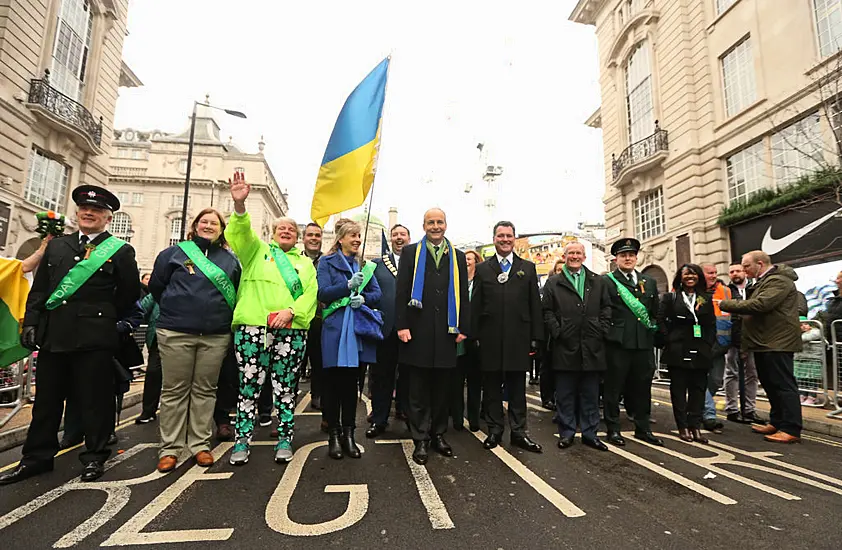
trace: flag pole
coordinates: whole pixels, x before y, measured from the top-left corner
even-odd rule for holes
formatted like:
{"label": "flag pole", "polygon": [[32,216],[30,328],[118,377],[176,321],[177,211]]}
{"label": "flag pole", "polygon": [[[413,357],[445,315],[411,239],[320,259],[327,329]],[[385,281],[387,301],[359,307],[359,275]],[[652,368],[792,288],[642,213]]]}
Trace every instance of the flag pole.
{"label": "flag pole", "polygon": [[[367,210],[364,233],[362,244],[363,249],[362,260],[365,260],[365,252],[367,244],[367,237],[373,202],[373,198],[377,171],[376,168],[369,193],[369,205]],[[388,97],[388,90],[389,74],[391,70],[391,64],[392,52],[386,57],[389,61],[387,67],[386,82],[384,86],[384,106],[379,123],[380,124],[378,142],[378,165],[379,163],[379,148],[382,144],[383,122],[385,119],[385,108]]]}

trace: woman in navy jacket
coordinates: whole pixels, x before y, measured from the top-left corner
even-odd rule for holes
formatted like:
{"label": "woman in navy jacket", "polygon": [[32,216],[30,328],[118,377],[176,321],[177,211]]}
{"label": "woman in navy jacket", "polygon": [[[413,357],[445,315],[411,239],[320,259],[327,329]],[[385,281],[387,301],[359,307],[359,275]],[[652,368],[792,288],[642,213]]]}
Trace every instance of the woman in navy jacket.
{"label": "woman in navy jacket", "polygon": [[[354,333],[354,311],[364,304],[372,309],[376,308],[381,297],[381,291],[376,279],[372,276],[363,286],[364,277],[358,257],[361,240],[361,224],[348,220],[341,220],[337,223],[336,240],[328,255],[320,259],[317,272],[318,288],[318,300],[325,305],[321,342],[322,346],[324,377],[324,389],[322,399],[323,412],[329,428],[329,456],[340,460],[344,455],[358,459],[361,455],[354,438],[359,368],[376,361],[376,340],[356,337]],[[338,307],[331,312],[333,303]]]}
{"label": "woman in navy jacket", "polygon": [[[163,373],[163,381],[159,421],[161,445],[157,470],[164,472],[174,469],[180,453],[186,446],[201,467],[214,464],[210,452],[211,426],[219,372],[232,336],[231,325],[241,271],[239,260],[227,249],[224,234],[225,220],[215,209],[208,208],[201,211],[192,224],[186,241],[170,247],[161,252],[156,259],[149,284],[150,291],[160,308],[156,331]],[[188,249],[195,259],[188,257]]]}

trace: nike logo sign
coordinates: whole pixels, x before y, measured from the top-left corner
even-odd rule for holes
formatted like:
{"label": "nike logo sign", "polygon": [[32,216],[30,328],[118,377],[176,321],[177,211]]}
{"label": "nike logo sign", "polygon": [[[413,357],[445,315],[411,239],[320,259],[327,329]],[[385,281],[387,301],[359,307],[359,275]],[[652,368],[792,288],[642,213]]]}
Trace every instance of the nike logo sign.
{"label": "nike logo sign", "polygon": [[820,226],[833,217],[842,212],[842,207],[820,218],[801,228],[794,231],[782,238],[776,239],[771,236],[772,225],[770,225],[767,230],[761,244],[761,250],[772,256],[784,250],[809,233]]}

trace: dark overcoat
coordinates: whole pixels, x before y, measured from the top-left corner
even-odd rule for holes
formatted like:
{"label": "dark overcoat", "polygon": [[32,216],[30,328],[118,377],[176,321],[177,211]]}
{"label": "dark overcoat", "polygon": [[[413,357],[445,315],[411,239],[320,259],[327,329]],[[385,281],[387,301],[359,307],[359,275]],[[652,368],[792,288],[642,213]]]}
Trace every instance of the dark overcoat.
{"label": "dark overcoat", "polygon": [[[396,285],[395,312],[395,329],[399,331],[405,329],[411,330],[411,341],[399,344],[399,363],[420,367],[437,368],[455,368],[457,363],[456,334],[448,333],[448,288],[453,258],[451,254],[443,254],[438,269],[431,253],[427,249],[421,252],[427,254],[425,280],[422,298],[422,308],[410,307],[415,267],[416,248],[422,243],[416,243],[403,247]],[[459,275],[459,287],[457,291],[460,297],[459,331],[467,336],[471,334],[470,303],[468,293],[467,266],[464,253],[454,249]]]}
{"label": "dark overcoat", "polygon": [[[605,275],[604,279],[610,293],[612,314],[611,325],[606,339],[611,345],[623,349],[637,350],[654,349],[654,332],[645,327],[637,317],[625,304],[620,296],[615,283]],[[658,294],[657,283],[653,278],[636,271],[637,285],[632,285],[620,270],[616,269],[613,274],[617,281],[631,291],[636,298],[646,307],[651,321],[655,323],[658,311]]]}
{"label": "dark overcoat", "polygon": [[[672,292],[663,295],[659,305],[658,324],[665,344],[661,358],[661,362],[672,368],[710,369],[712,365],[712,351],[716,336],[716,318],[711,294],[699,293],[694,304],[695,318],[685,303],[681,293]],[[694,337],[693,325],[696,323],[696,317],[701,328],[701,338]]]}
{"label": "dark overcoat", "polygon": [[582,271],[584,278],[584,300],[580,297],[571,283],[564,274],[551,276],[545,284],[543,295],[543,305],[544,319],[549,331],[552,368],[557,371],[584,371],[593,372],[606,370],[605,338],[611,326],[611,299],[605,279],[582,266]]}
{"label": "dark overcoat", "polygon": [[480,364],[483,372],[525,372],[531,369],[530,342],[544,340],[543,320],[536,269],[533,263],[514,255],[506,283],[499,283],[498,278],[502,271],[496,256],[476,265],[471,302],[472,307],[474,334],[480,345]]}
{"label": "dark overcoat", "polygon": [[397,272],[394,261],[394,255],[390,253],[378,258],[372,260],[377,266],[374,273],[381,290],[382,296],[380,303],[380,309],[383,320],[383,327],[382,327],[384,338],[388,338],[394,328],[395,308],[395,295]]}
{"label": "dark overcoat", "polygon": [[[79,232],[52,239],[47,246],[35,277],[27,300],[24,326],[37,326],[37,342],[42,350],[59,353],[99,350],[117,351],[118,343],[116,323],[130,312],[140,296],[140,284],[134,249],[128,244],[124,245],[71,296],[66,299],[66,303],[50,311],[45,308],[46,301],[72,267],[84,258],[85,250],[79,243]],[[91,245],[99,245],[111,235],[106,231],[93,240]]]}

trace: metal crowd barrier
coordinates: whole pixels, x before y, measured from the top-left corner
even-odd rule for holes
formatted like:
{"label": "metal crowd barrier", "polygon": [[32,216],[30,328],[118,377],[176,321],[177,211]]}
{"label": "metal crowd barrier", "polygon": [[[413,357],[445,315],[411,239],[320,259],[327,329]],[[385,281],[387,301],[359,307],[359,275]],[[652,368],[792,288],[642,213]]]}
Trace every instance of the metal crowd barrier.
{"label": "metal crowd barrier", "polygon": [[0,420],[0,427],[2,427],[12,419],[23,407],[29,395],[29,385],[26,374],[28,367],[28,357],[11,365],[0,368],[0,407],[5,408],[12,408],[12,411]]}
{"label": "metal crowd barrier", "polygon": [[144,364],[133,367],[130,368],[136,380],[139,379],[139,376],[145,375],[145,369],[148,362],[148,351],[145,345],[146,333],[149,325],[141,324],[133,333],[133,337],[144,358]]}
{"label": "metal crowd barrier", "polygon": [[794,373],[799,391],[806,399],[801,401],[802,406],[823,407],[829,402],[827,372],[827,343],[825,339],[824,326],[817,320],[808,320],[801,323],[811,325],[818,334],[814,339],[803,342],[803,351],[794,354]]}
{"label": "metal crowd barrier", "polygon": [[839,348],[842,344],[837,337],[837,333],[842,327],[842,320],[834,320],[831,324],[831,344],[833,369],[832,373],[833,381],[833,393],[836,409],[826,415],[829,418],[842,419],[842,396],[840,396],[840,387],[842,384],[842,373],[840,373],[839,363],[840,355],[842,355],[842,349]]}

